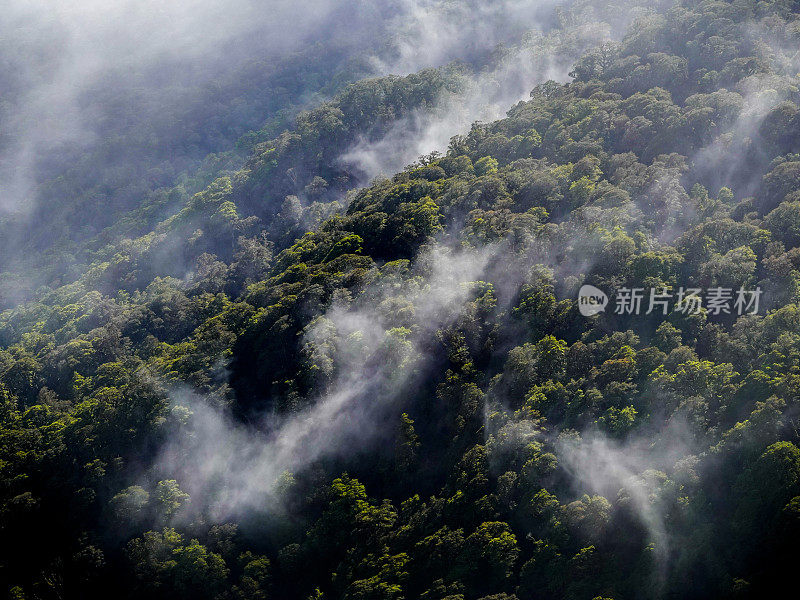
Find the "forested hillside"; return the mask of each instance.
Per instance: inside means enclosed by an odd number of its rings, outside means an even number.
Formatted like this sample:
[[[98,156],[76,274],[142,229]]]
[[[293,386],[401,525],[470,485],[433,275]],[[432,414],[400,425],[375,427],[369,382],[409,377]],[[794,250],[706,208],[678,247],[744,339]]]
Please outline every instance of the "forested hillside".
[[[6,237],[0,319],[0,589],[11,598],[128,598],[356,600],[592,600],[785,597],[794,586],[800,526],[800,6],[797,1],[645,0],[622,4],[579,0],[571,3],[504,3],[503,11],[533,10],[538,18],[492,46],[410,71],[402,30],[383,48],[376,38],[300,50],[269,68],[252,64],[219,84],[220,104],[206,114],[206,97],[182,108],[187,130],[152,127],[119,156],[122,170],[99,174],[92,166],[127,133],[124,129],[39,182],[41,220],[5,215],[0,228],[9,237],[24,220],[23,238]],[[676,302],[653,305],[649,290],[731,290],[727,310],[709,302],[695,312]],[[588,315],[577,302],[584,284],[609,294],[607,310]],[[438,152],[434,143],[453,126],[491,114],[491,107],[508,100],[505,117],[469,124]],[[454,17],[482,19],[479,4],[442,3],[439,27]],[[640,311],[615,309],[632,289],[645,289]],[[737,292],[760,290],[759,305],[737,306]],[[532,90],[518,103],[514,86],[530,81]],[[386,173],[410,153],[411,165]]]

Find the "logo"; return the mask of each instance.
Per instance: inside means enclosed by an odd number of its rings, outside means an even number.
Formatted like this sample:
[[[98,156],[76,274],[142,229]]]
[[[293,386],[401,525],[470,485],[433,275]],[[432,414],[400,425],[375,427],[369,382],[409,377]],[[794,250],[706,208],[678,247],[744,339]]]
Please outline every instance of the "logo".
[[[578,309],[582,316],[592,316],[604,311],[608,303],[608,296],[601,290],[591,285],[583,285],[578,292]]]

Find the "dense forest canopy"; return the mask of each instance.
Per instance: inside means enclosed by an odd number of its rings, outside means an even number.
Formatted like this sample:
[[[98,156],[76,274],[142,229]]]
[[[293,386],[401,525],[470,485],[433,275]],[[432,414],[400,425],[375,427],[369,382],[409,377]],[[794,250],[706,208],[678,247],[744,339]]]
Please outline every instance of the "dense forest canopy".
[[[793,586],[800,519],[800,7],[798,1],[642,0],[634,2],[406,2],[325,4],[289,44],[262,37],[280,32],[267,15],[221,32],[199,51],[135,62],[131,72],[112,69],[116,54],[69,92],[69,106],[91,125],[90,137],[60,130],[61,139],[32,138],[19,106],[57,77],[60,33],[36,27],[8,29],[40,52],[35,60],[13,51],[14,36],[1,37],[0,174],[23,167],[12,150],[30,142],[36,160],[25,164],[28,188],[3,186],[0,311],[0,590],[10,598],[100,598],[447,600],[763,598]],[[200,1],[187,3],[189,39],[220,16]],[[587,311],[580,303],[587,288],[608,296],[605,310]],[[642,310],[619,310],[631,290],[642,290]],[[697,311],[680,304],[686,289],[705,294]],[[15,6],[13,23],[30,23],[30,14]],[[289,9],[276,2],[274,23]]]

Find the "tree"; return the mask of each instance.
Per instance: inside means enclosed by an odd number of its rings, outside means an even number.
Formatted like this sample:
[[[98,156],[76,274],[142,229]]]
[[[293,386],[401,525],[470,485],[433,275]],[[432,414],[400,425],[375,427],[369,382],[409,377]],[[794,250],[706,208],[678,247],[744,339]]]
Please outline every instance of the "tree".
[[[800,201],[795,201],[791,202],[782,202],[765,217],[764,222],[766,228],[772,232],[775,238],[783,242],[788,247],[795,247],[800,245]]]
[[[166,519],[173,517],[184,504],[189,501],[189,495],[181,490],[176,480],[162,480],[157,483],[154,495],[154,501],[161,516]]]

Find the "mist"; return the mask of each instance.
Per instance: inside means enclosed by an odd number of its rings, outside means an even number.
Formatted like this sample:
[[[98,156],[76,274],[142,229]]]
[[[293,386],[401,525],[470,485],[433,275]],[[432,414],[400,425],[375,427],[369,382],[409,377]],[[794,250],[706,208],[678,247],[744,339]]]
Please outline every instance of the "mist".
[[[455,61],[480,62],[498,45],[516,40],[523,31],[538,27],[541,14],[555,3],[545,0],[511,0],[494,4],[409,0],[383,0],[379,3],[318,0],[304,4],[302,10],[287,0],[238,0],[222,3],[211,0],[182,0],[166,4],[152,0],[80,1],[13,0],[5,7],[0,36],[4,58],[0,73],[6,96],[0,108],[0,212],[29,214],[36,206],[38,186],[58,157],[49,156],[68,145],[86,149],[129,124],[146,119],[158,121],[164,115],[181,118],[181,105],[197,103],[198,95],[209,96],[208,85],[256,60],[277,63],[293,52],[321,42],[333,49],[344,47],[351,58],[363,57],[374,75],[405,74]]]
[[[700,450],[686,424],[678,420],[670,420],[661,430],[655,431],[646,428],[625,440],[613,439],[597,429],[588,429],[579,436],[561,435],[553,441],[562,467],[570,477],[575,492],[600,495],[618,504],[624,503],[645,528],[653,550],[655,573],[658,585],[663,585],[668,571],[670,554],[681,550],[675,546],[680,542],[672,537],[679,532],[671,530],[666,508],[660,500],[662,480],[674,471],[676,464]]]
[[[330,363],[332,376],[325,392],[307,407],[285,418],[268,413],[257,424],[245,424],[233,418],[228,411],[184,388],[171,394],[172,410],[182,424],[169,437],[153,466],[150,479],[175,479],[191,498],[185,513],[175,517],[181,519],[202,514],[216,522],[257,510],[281,511],[280,487],[282,475],[301,472],[320,460],[350,457],[392,437],[394,429],[385,420],[395,412],[431,360],[430,349],[437,330],[454,322],[473,292],[472,282],[477,281],[502,248],[497,246],[480,250],[453,250],[437,245],[418,258],[416,268],[374,285],[353,300],[335,302],[325,314],[312,321],[304,335],[304,343],[317,364]],[[414,308],[402,326],[385,312],[387,303]]]
[[[267,3],[251,0],[236,0],[222,4],[208,0],[184,0],[167,4],[153,0],[104,2],[88,0],[79,3],[13,0],[4,9],[3,41],[4,77],[10,88],[10,100],[4,105],[1,117],[5,134],[2,147],[0,206],[5,212],[31,211],[36,202],[37,162],[67,142],[85,146],[104,133],[102,122],[115,107],[103,104],[103,97],[87,97],[106,84],[118,86],[134,100],[126,118],[158,118],[153,109],[169,113],[210,81],[255,54],[277,58],[297,48],[330,19],[336,5],[331,1],[320,0],[310,9],[297,16],[293,2],[277,0]]]
[[[165,6],[157,2],[25,2],[13,0],[0,27],[0,48],[4,55],[0,78],[7,91],[0,109],[0,225],[5,305],[14,305],[29,298],[37,287],[80,276],[81,263],[65,266],[47,276],[37,272],[32,249],[71,253],[114,224],[118,216],[137,210],[156,190],[169,189],[198,169],[206,156],[231,151],[240,135],[259,128],[271,118],[318,104],[337,91],[336,85],[365,76],[404,74],[452,63],[465,64],[464,93],[449,95],[400,119],[383,138],[342,149],[341,165],[358,173],[361,185],[382,174],[391,174],[423,154],[445,148],[449,139],[477,120],[497,119],[541,80],[564,79],[574,56],[561,55],[543,33],[555,27],[552,0],[510,0],[494,4],[409,0],[384,0],[378,3],[318,0],[297,11],[295,4],[282,0],[236,0],[223,6],[213,0],[184,0]],[[318,63],[320,81],[311,77],[296,90],[280,91],[286,83],[281,69],[295,70],[294,61]],[[241,155],[220,161],[233,169],[245,159]],[[253,78],[270,94],[263,97]],[[240,97],[226,90],[242,88]]]
[[[471,26],[462,26],[464,22],[444,12],[432,21],[445,20],[449,25],[442,23],[443,37],[432,37],[429,29],[421,27],[410,36],[416,43],[401,44],[399,61],[390,69],[383,63],[378,66],[384,70],[403,72],[457,59],[464,60],[464,56],[450,56],[457,48],[469,50],[480,43],[485,51],[494,50],[494,55],[487,66],[464,73],[462,88],[458,93],[444,94],[434,106],[416,110],[411,116],[398,120],[387,134],[377,141],[362,139],[342,155],[341,163],[360,172],[364,184],[376,177],[392,175],[424,154],[445,151],[452,137],[466,131],[476,122],[490,122],[502,118],[516,103],[528,99],[530,91],[539,84],[549,81],[566,82],[574,62],[586,49],[612,39],[611,26],[599,22],[554,31],[547,20],[536,20],[548,9],[553,9],[554,2],[517,2],[511,1],[478,11],[478,21],[471,15],[467,21]],[[492,46],[498,38],[496,15],[512,16],[516,27],[524,31],[523,41],[507,46]],[[428,9],[415,22],[430,24]],[[401,32],[400,40],[406,39]]]

